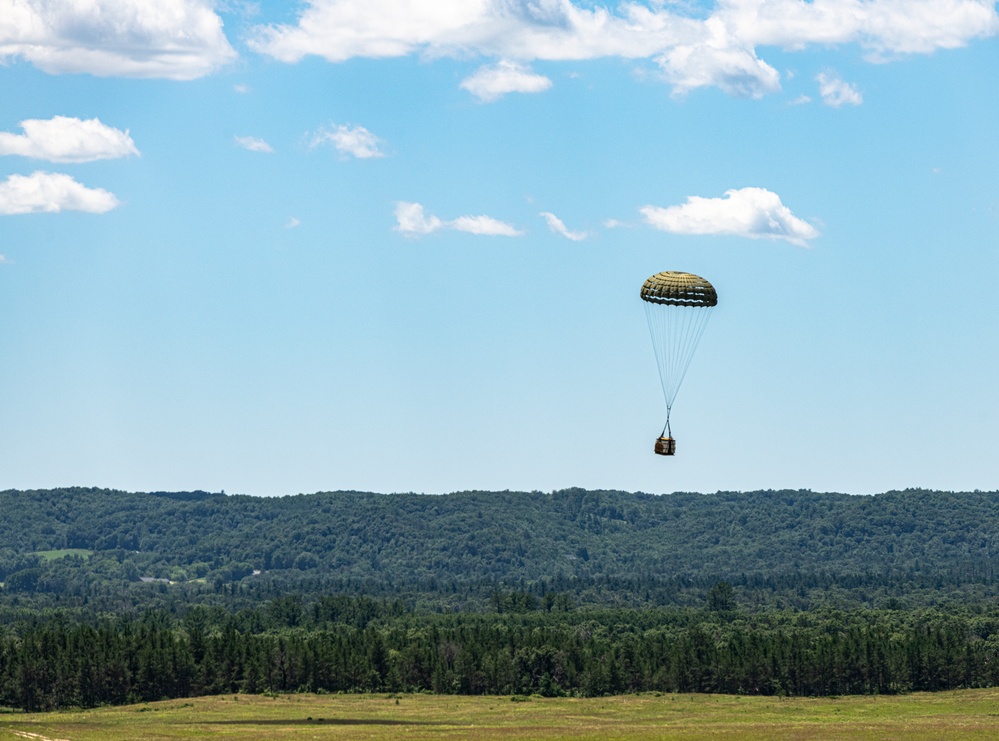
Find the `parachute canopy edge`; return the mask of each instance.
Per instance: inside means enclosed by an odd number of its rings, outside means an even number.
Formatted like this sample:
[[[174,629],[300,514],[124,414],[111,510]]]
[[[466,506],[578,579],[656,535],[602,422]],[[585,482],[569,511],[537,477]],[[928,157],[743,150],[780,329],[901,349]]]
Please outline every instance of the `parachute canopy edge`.
[[[717,294],[711,283],[699,276],[689,273],[674,271],[664,271],[651,276],[644,282],[640,292],[641,299],[650,303],[682,306],[709,307],[717,305]]]

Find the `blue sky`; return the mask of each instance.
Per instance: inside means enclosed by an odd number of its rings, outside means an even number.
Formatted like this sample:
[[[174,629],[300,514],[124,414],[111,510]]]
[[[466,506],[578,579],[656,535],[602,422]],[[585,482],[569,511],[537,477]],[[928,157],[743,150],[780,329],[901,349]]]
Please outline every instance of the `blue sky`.
[[[267,495],[342,489],[433,492],[582,487],[668,492],[791,488],[868,493],[912,486],[961,490],[997,487],[999,327],[999,17],[995,2],[967,0],[744,0],[607,4],[562,0],[313,0],[301,3],[182,0],[0,1],[0,487],[103,486],[133,490],[200,489]],[[674,460],[651,453],[666,412],[638,290],[647,276],[665,269],[699,273],[716,286],[719,302],[673,408]]]

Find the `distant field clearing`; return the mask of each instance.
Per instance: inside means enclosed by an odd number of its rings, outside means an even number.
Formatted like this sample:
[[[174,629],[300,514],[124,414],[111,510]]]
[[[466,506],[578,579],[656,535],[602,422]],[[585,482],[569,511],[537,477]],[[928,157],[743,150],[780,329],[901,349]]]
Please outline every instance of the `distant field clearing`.
[[[84,711],[0,715],[0,738],[25,738],[37,741],[95,741],[221,738],[236,741],[260,741],[267,739],[666,739],[995,739],[999,730],[999,688],[898,696],[787,699],[712,695],[646,695],[582,699],[555,698],[465,697],[422,695],[349,695],[217,696]]]
[[[51,561],[57,559],[69,556],[77,556],[87,559],[94,553],[90,550],[75,548],[68,548],[66,549],[60,549],[44,551],[37,551],[32,554],[38,556],[47,561]]]

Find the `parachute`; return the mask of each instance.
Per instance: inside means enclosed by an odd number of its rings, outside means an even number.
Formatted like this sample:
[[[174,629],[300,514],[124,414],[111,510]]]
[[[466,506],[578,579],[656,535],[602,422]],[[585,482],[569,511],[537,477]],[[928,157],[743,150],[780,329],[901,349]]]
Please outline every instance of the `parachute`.
[[[655,445],[655,453],[663,455],[675,455],[675,444],[670,427],[670,414],[676,396],[710,316],[712,309],[717,303],[717,292],[708,281],[696,275],[684,272],[668,271],[655,274],[644,282],[640,294],[643,300],[667,409],[666,423]]]

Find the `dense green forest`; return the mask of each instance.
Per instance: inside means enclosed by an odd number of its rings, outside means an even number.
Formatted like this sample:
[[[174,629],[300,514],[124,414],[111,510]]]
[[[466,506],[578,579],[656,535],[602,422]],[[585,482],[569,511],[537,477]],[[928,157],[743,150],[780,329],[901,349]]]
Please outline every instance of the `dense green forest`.
[[[0,636],[0,704],[32,710],[147,701],[204,694],[282,692],[431,692],[458,694],[525,694],[590,696],[644,691],[795,695],[877,694],[999,685],[999,609],[909,612],[887,610],[742,613],[685,608],[545,610],[514,613],[417,614],[394,602],[340,596],[304,603],[294,598],[279,598],[263,607],[232,613],[216,608],[193,607],[182,619],[160,611],[131,618],[74,623],[55,616],[23,622]]]
[[[574,489],[552,492],[464,492],[441,496],[336,492],[267,499],[198,492],[131,493],[87,488],[0,492],[0,705],[30,709],[122,703],[208,693],[291,691],[411,691],[593,695],[639,691],[687,691],[809,695],[945,689],[999,685],[999,492],[899,491],[870,496],[790,491],[663,495]]]
[[[939,492],[908,490],[868,496],[792,491],[664,495],[571,489],[553,492],[463,492],[443,496],[341,492],[269,498],[204,493],[132,493],[93,488],[0,492],[0,604],[86,606],[116,611],[126,604],[156,606],[175,600],[245,607],[283,594],[360,593],[376,596],[407,596],[429,607],[477,609],[486,607],[495,590],[570,593],[577,604],[700,606],[711,585],[723,580],[733,585],[740,605],[868,607],[935,604],[940,600],[981,599],[999,594],[999,492]]]

